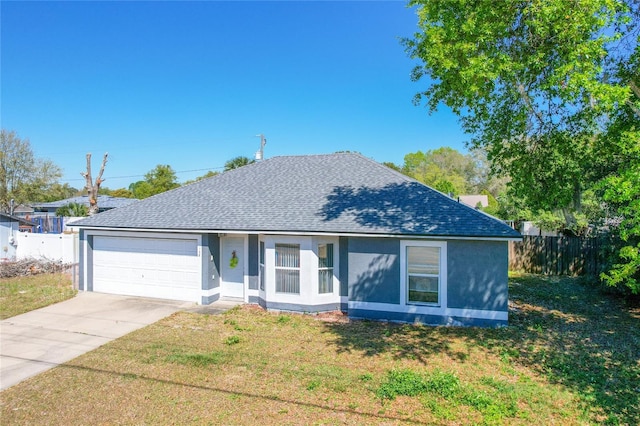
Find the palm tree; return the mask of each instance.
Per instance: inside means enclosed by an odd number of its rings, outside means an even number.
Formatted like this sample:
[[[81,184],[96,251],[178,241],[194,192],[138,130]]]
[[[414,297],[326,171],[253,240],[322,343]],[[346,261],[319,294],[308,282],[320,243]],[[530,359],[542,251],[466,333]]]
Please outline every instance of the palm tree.
[[[231,170],[250,164],[254,163],[254,160],[249,159],[248,157],[243,156],[239,156],[225,162],[224,171],[228,171]]]
[[[88,209],[85,205],[77,203],[70,203],[65,205],[58,208],[55,213],[57,217],[83,217],[88,215]]]

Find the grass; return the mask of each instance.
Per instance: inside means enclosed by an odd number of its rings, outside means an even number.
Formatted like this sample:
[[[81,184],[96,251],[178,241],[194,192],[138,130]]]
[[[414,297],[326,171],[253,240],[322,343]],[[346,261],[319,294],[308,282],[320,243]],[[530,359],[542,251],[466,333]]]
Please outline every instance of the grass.
[[[20,277],[0,279],[0,319],[4,319],[40,308],[72,298],[76,294],[76,290],[73,289],[72,282],[68,275],[60,273],[42,274]]]
[[[278,314],[247,306],[213,316],[180,312],[4,391],[0,396],[2,422],[8,424],[285,424],[620,424],[640,424],[640,309],[625,305],[574,279],[531,276],[512,276],[510,280],[511,297],[510,327],[496,329],[433,327],[366,321],[323,321],[313,316]]]

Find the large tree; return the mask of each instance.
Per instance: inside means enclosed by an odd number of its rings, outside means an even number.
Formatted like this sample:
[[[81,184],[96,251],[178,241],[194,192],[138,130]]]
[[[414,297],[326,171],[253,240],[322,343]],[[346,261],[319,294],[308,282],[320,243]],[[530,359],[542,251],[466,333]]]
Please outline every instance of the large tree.
[[[505,188],[506,179],[493,176],[490,172],[486,155],[482,149],[473,149],[469,154],[464,154],[450,147],[441,147],[436,149],[411,153],[405,155],[402,167],[386,164],[397,170],[442,192],[458,195],[465,194],[479,194],[484,191],[496,198],[501,195]]]
[[[629,82],[634,94],[623,107],[619,109],[613,117],[607,133],[602,136],[606,148],[612,144],[613,148],[602,150],[601,154],[614,169],[616,173],[611,173],[598,185],[603,191],[603,197],[622,221],[618,229],[621,243],[619,249],[613,256],[611,269],[602,274],[602,278],[611,286],[624,286],[635,294],[640,294],[640,87],[640,50],[637,46],[629,61],[621,65],[621,76]]]
[[[157,165],[155,168],[145,174],[143,181],[136,182],[130,185],[129,190],[134,194],[135,198],[142,199],[176,188],[180,186],[177,182],[177,177],[175,172],[170,165]]]
[[[532,207],[546,209],[563,208],[569,221],[571,211],[579,210],[581,191],[599,169],[594,145],[608,114],[618,106],[625,103],[631,95],[629,82],[614,78],[612,51],[618,47],[617,42],[628,29],[629,12],[622,0],[603,0],[463,1],[414,0],[411,4],[418,6],[420,32],[404,42],[409,54],[423,62],[412,72],[415,81],[428,77],[428,88],[416,96],[416,102],[425,101],[432,112],[442,103],[460,116],[463,128],[472,135],[472,144],[485,147],[495,169],[510,174],[513,190],[526,196]]]
[[[475,174],[475,165],[473,159],[469,156],[465,155],[454,149],[449,147],[442,147],[434,150],[419,151],[405,155],[402,168],[402,172],[444,193],[450,193],[456,196],[462,194],[466,194],[472,191],[472,181]]]
[[[102,163],[95,181],[92,180],[91,163],[91,153],[86,153],[86,171],[80,173],[85,179],[85,187],[89,201],[88,215],[91,216],[99,212],[98,197],[101,185],[105,181],[102,177],[107,161],[108,153],[104,154]]]
[[[459,115],[464,130],[470,134],[472,145],[485,147],[494,170],[511,176],[510,190],[522,198],[532,210],[562,210],[568,227],[582,208],[582,192],[602,180],[620,175],[619,163],[608,160],[619,159],[626,148],[613,138],[610,129],[622,109],[632,109],[635,104],[633,89],[638,87],[637,68],[629,64],[638,50],[637,18],[639,5],[631,0],[574,0],[488,1],[415,0],[410,3],[417,7],[419,31],[413,38],[404,40],[408,55],[422,62],[413,70],[413,80],[426,82],[427,88],[416,96],[417,104],[425,101],[431,112],[444,104]],[[637,117],[625,122],[625,132],[637,133]],[[632,163],[639,161],[635,153],[626,160]]]
[[[225,162],[224,169],[224,171],[228,171],[231,170],[250,164],[254,163],[254,161],[249,158],[245,156],[237,156]]]
[[[16,205],[29,201],[43,201],[46,197],[47,191],[55,186],[62,175],[61,169],[49,160],[36,158],[34,154],[28,139],[21,139],[15,132],[2,129],[0,135],[0,211],[9,212],[12,198]]]

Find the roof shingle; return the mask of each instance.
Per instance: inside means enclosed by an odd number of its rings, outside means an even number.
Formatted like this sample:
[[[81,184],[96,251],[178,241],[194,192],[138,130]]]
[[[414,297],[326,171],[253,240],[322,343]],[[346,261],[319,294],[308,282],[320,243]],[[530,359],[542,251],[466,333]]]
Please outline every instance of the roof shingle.
[[[217,231],[312,232],[346,234],[389,234],[438,236],[518,238],[520,234],[502,222],[452,199],[443,194],[361,155],[350,153],[276,157],[236,169],[145,199],[133,204],[98,214],[73,224],[82,227],[130,228]]]

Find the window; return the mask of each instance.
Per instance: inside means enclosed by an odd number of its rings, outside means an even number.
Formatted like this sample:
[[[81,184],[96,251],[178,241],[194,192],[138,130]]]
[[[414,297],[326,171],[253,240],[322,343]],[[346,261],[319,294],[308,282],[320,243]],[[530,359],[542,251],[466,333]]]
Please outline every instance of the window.
[[[262,240],[259,244],[259,288],[262,292],[265,290],[265,244]]]
[[[327,293],[333,293],[333,244],[318,244],[318,291],[320,294]]]
[[[440,302],[439,298],[440,276],[440,247],[418,246],[406,246],[406,268],[407,302],[417,304],[429,304],[438,305]]]
[[[276,292],[298,294],[300,293],[300,244],[275,244],[275,261],[276,283]]]

